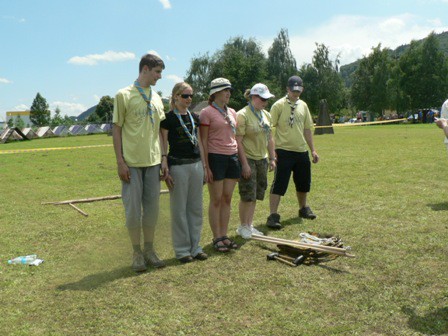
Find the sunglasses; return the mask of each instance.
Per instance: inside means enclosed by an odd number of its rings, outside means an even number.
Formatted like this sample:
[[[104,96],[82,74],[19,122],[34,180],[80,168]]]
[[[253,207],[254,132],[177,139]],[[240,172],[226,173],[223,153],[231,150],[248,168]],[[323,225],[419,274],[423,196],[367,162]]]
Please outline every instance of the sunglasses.
[[[184,99],[191,98],[193,98],[193,94],[181,94],[180,96]]]
[[[260,96],[257,97],[263,102],[266,102],[268,99],[263,98]]]

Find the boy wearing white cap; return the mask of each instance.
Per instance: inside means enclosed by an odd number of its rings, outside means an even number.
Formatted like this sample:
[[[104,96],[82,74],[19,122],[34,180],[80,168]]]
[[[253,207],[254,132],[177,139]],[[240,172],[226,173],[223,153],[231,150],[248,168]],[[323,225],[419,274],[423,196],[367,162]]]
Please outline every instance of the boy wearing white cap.
[[[281,197],[286,193],[291,174],[292,172],[299,206],[299,217],[307,219],[315,219],[316,216],[307,204],[307,195],[310,190],[311,182],[311,166],[308,149],[310,149],[313,163],[319,162],[319,157],[314,147],[312,132],[314,127],[312,118],[307,105],[304,101],[300,100],[300,96],[303,91],[303,82],[301,78],[297,76],[293,76],[289,78],[287,88],[287,95],[274,103],[270,111],[272,119],[272,126],[276,128],[275,135],[275,141],[277,165],[273,182],[270,194],[270,216],[268,217],[266,225],[270,228],[275,229],[281,229],[280,216],[277,212]]]
[[[257,200],[263,200],[267,186],[267,175],[268,165],[271,172],[275,167],[275,158],[274,143],[271,130],[271,116],[265,109],[269,98],[275,97],[269,91],[268,87],[264,84],[258,83],[246,91],[244,95],[248,101],[248,105],[237,113],[237,125],[236,138],[238,145],[238,151],[240,160],[242,167],[242,176],[239,182],[240,201],[239,206],[240,225],[236,231],[242,238],[247,239],[251,238],[252,234],[264,235],[264,234],[253,227],[253,218]]]

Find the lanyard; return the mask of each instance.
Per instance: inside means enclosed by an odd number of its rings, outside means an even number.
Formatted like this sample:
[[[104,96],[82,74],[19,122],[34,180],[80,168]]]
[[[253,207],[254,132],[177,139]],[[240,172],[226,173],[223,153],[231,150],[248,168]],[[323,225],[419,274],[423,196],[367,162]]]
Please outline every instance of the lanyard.
[[[297,107],[299,100],[298,98],[294,105],[293,106],[288,96],[287,94],[286,97],[287,102],[291,109],[291,113],[289,119],[289,126],[292,127],[294,123],[294,112],[296,107]]]
[[[191,143],[195,146],[199,143],[198,142],[196,134],[196,130],[194,120],[189,110],[187,108],[187,113],[190,119],[190,121],[192,126],[192,130],[191,134],[184,122],[178,110],[177,109],[173,109],[175,110],[173,111],[179,120],[180,123],[185,133],[188,137]]]
[[[134,82],[134,86],[136,87],[140,94],[147,104],[148,109],[148,113],[150,117],[151,123],[154,124],[153,112],[151,103],[152,95],[152,91],[150,87],[149,94],[149,98],[147,97],[142,88],[137,80]]]
[[[227,108],[227,106],[225,111],[220,108],[214,101],[212,104],[212,108],[213,107],[219,111],[220,113],[228,123],[232,129],[233,133],[236,133],[236,128],[234,122],[230,119],[229,114]]]
[[[252,112],[256,117],[258,119],[260,128],[262,128],[268,138],[269,132],[270,134],[270,129],[269,125],[264,122],[262,112],[260,109],[260,114],[257,114],[255,109],[253,105],[249,102],[248,104]]]

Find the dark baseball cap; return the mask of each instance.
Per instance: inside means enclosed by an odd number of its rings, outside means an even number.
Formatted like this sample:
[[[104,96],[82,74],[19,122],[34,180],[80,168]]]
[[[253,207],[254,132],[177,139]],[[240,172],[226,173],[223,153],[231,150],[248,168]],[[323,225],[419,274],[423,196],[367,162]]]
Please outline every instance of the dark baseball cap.
[[[293,76],[289,78],[288,83],[288,87],[291,91],[295,91],[302,92],[303,90],[303,83],[302,79],[298,76]]]

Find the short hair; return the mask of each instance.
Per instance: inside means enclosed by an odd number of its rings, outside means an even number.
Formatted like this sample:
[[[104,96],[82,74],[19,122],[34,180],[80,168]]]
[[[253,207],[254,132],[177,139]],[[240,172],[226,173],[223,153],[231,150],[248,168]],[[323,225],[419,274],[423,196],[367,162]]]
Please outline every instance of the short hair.
[[[192,89],[191,85],[185,82],[180,82],[176,84],[175,85],[172,90],[172,93],[170,101],[170,107],[173,111],[176,107],[175,102],[175,96],[182,93],[184,90],[189,88]]]
[[[150,69],[160,66],[163,68],[161,69],[165,69],[165,65],[162,59],[159,57],[153,54],[147,54],[143,56],[142,57],[139,64],[139,71],[140,73],[145,65]]]

